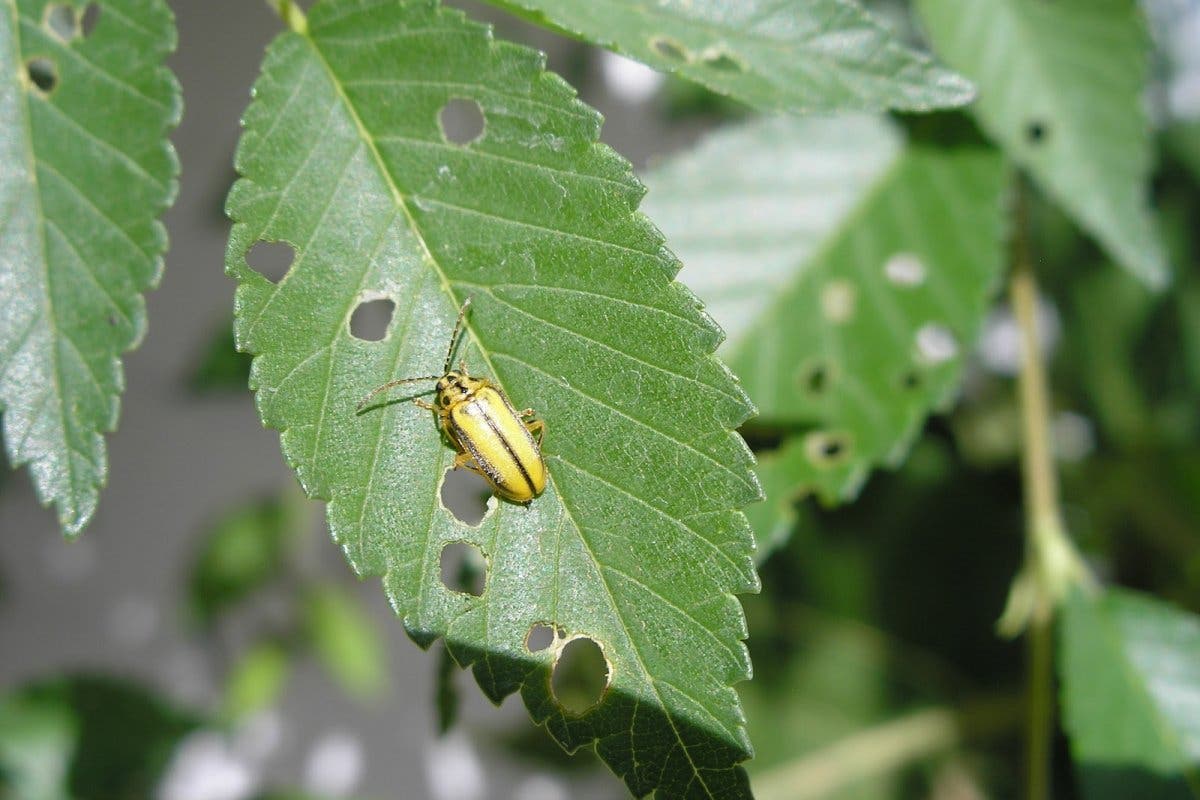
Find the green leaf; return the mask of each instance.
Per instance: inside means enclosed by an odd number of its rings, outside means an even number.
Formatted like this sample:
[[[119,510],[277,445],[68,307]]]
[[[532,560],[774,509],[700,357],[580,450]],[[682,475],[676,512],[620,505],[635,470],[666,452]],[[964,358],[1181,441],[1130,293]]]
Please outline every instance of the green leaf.
[[[896,127],[876,117],[845,116],[840,118],[763,120],[717,133],[693,152],[665,164],[646,179],[651,189],[646,206],[686,265],[684,276],[730,335],[723,351],[761,412],[760,424],[808,431],[791,457],[797,484],[831,503],[853,497],[872,467],[898,464],[931,408],[945,408],[957,390],[964,353],[972,344],[992,295],[1002,261],[1002,197],[1006,173],[996,152],[971,142],[936,144],[906,139]]]
[[[1128,591],[1110,590],[1095,600],[1077,595],[1069,601],[1061,627],[1060,662],[1065,726],[1084,793],[1089,800],[1132,797],[1187,798],[1200,796],[1200,618],[1148,597]]]
[[[294,490],[255,500],[232,509],[219,518],[206,536],[190,573],[188,594],[190,610],[194,618],[204,627],[213,624],[217,617],[271,580],[281,576],[285,569],[291,545],[306,526],[306,510],[298,491]]]
[[[182,112],[178,85],[162,61],[176,46],[173,16],[163,0],[104,0],[94,31],[57,32],[49,26],[49,0],[0,0],[0,208],[0,407],[4,413],[4,437],[10,464],[28,464],[40,500],[57,505],[60,524],[66,534],[77,535],[93,516],[108,468],[102,434],[116,429],[123,374],[118,355],[137,345],[145,330],[144,291],[157,284],[168,239],[157,218],[175,197],[178,163],[166,136]],[[75,10],[76,23],[87,3],[82,0],[57,0]]]
[[[348,693],[363,699],[378,695],[386,686],[386,665],[382,643],[373,625],[355,599],[335,587],[316,587],[306,596],[305,615],[308,638],[315,654],[330,674]]]
[[[67,779],[77,733],[73,717],[66,708],[33,701],[18,694],[4,699],[0,704],[0,797],[24,800],[64,800],[70,796]]]
[[[431,2],[335,2],[315,5],[303,33],[284,33],[270,47],[236,159],[241,175],[228,204],[234,221],[226,267],[238,279],[236,336],[241,348],[256,355],[251,378],[264,424],[282,430],[282,450],[311,496],[326,499],[331,530],[358,574],[383,575],[385,590],[413,639],[425,647],[443,635],[458,663],[471,664],[484,693],[496,701],[519,689],[532,714],[569,750],[591,742],[637,796],[657,789],[657,797],[747,797],[748,787],[738,763],[750,754],[733,683],[749,676],[744,620],[734,593],[756,589],[749,527],[738,508],[759,496],[748,450],[734,432],[752,407],[713,351],[721,335],[686,289],[671,280],[679,264],[636,205],[644,191],[625,161],[597,141],[600,119],[530,50],[492,39],[489,30]],[[466,526],[440,505],[439,486],[454,457],[431,416],[407,402],[405,393],[356,415],[355,404],[383,380],[439,370],[458,308],[467,296],[474,299],[458,355],[546,421],[547,490],[526,507],[494,501],[479,526]],[[603,646],[611,681],[598,706],[583,715],[568,714],[555,702],[548,679],[552,664],[571,637],[589,637]],[[440,579],[440,553],[453,542],[468,542],[486,555],[487,575],[482,596],[449,590]],[[289,273],[276,285],[247,267],[244,256],[257,240],[290,242],[297,252]],[[460,145],[439,130],[440,110],[455,98],[478,103],[487,123],[480,137]],[[348,324],[359,304],[384,296],[397,306],[382,341],[353,337]],[[532,625],[549,622],[562,632],[555,646],[531,653],[524,643]]]
[[[969,82],[901,43],[853,0],[740,0],[734,3],[651,2],[647,0],[490,0],[493,4],[636,59],[658,69],[675,73],[762,110],[807,113],[845,109],[878,110],[890,108],[919,111],[968,103],[975,93]]]
[[[985,131],[1105,248],[1113,258],[1153,288],[1168,282],[1167,259],[1148,206],[1148,181],[1152,160],[1151,134],[1142,99],[1146,84],[1149,42],[1142,16],[1134,0],[918,0],[917,5],[937,53],[978,83],[979,98],[973,109]]]
[[[291,658],[287,648],[275,642],[267,641],[256,644],[245,652],[233,667],[224,687],[223,710],[227,718],[234,719],[246,717],[275,705],[284,689],[291,672]]]

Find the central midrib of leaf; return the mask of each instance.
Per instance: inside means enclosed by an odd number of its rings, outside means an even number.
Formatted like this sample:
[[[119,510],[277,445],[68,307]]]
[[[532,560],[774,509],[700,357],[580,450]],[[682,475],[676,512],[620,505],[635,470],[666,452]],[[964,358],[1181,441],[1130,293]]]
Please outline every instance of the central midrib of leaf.
[[[363,143],[370,151],[372,160],[414,236],[420,244],[425,262],[435,271],[443,288],[457,308],[463,301],[455,295],[450,279],[435,257],[414,215],[408,207],[408,199],[397,184],[385,164],[372,133],[368,130],[333,69],[312,37],[306,33],[300,34],[322,67],[351,119]],[[567,495],[563,493],[555,480],[553,470],[547,469],[547,478],[563,506],[563,511],[590,557],[598,581],[604,589],[607,602],[615,619],[619,620],[643,674],[656,697],[696,778],[705,788],[706,793],[713,794],[704,779],[704,771],[696,766],[688,745],[677,726],[669,705],[659,690],[657,680],[647,666],[638,646],[636,637],[621,612],[606,578],[602,566],[584,532],[572,513]],[[499,374],[492,363],[490,351],[476,335],[468,319],[464,326],[496,382]],[[644,501],[620,487],[614,487],[628,495],[631,500],[644,504]],[[562,528],[559,524],[555,539],[561,542]],[[425,549],[427,553],[431,538],[427,533]],[[698,627],[710,635],[711,631],[698,623]],[[670,601],[660,596],[662,601],[670,605]],[[551,455],[548,460],[562,460]],[[556,591],[560,581],[555,580]]]

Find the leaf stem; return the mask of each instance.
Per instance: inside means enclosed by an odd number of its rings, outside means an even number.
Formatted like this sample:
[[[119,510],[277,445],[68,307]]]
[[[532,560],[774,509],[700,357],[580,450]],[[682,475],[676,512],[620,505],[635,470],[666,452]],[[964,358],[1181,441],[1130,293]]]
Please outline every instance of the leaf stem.
[[[307,33],[307,21],[304,12],[294,0],[264,0],[293,32],[303,35]]]
[[[1019,333],[1021,364],[1018,380],[1019,401],[1022,430],[1022,472],[1025,503],[1026,533],[1025,563],[1014,580],[1005,610],[997,626],[1003,635],[1016,636],[1028,628],[1026,748],[1026,797],[1030,800],[1045,800],[1049,797],[1051,750],[1054,720],[1052,622],[1055,609],[1074,586],[1090,586],[1092,580],[1084,562],[1068,536],[1062,517],[1058,479],[1054,464],[1050,396],[1038,332],[1037,307],[1038,292],[1030,243],[1028,186],[1024,178],[1018,176],[1015,188],[1015,225],[1009,297]]]

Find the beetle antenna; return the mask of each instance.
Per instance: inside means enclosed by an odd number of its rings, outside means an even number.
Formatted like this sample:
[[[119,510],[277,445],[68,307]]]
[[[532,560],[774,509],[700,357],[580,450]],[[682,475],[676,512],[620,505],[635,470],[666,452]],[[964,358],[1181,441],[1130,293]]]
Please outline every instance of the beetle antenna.
[[[468,296],[461,306],[450,342],[448,350],[444,364],[443,373],[449,372],[456,343],[462,328],[465,315],[471,303],[471,297]]]
[[[399,385],[415,382],[433,380],[439,380],[441,376],[423,376],[393,380],[379,386],[374,389],[360,401],[356,407],[356,411],[361,411],[370,401],[373,398],[380,393],[386,391]]]

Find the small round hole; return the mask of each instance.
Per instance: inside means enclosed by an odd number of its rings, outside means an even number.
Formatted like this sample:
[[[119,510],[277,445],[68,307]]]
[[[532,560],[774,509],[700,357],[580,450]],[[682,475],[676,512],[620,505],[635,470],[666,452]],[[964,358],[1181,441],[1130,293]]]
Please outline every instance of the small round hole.
[[[732,73],[745,71],[745,64],[732,54],[724,51],[718,51],[710,54],[705,54],[702,58],[702,63],[706,66],[718,71]]]
[[[525,643],[527,650],[531,653],[539,652],[547,649],[553,644],[556,635],[553,627],[545,624],[537,623],[532,626],[527,634]]]
[[[98,3],[93,2],[88,4],[81,17],[80,24],[82,34],[85,38],[92,33],[98,23],[101,13],[101,9]]]
[[[461,522],[474,527],[479,525],[488,511],[488,502],[492,496],[492,490],[483,477],[477,473],[466,469],[451,469],[446,472],[442,483],[440,495],[442,506]]]
[[[449,543],[442,549],[440,561],[440,576],[443,584],[452,591],[481,597],[486,587],[487,562],[479,548],[467,542],[458,541]]]
[[[906,391],[914,391],[921,387],[921,375],[914,369],[910,369],[901,374],[899,380],[899,384],[902,389]]]
[[[1025,133],[1027,140],[1030,144],[1039,144],[1046,140],[1049,132],[1047,127],[1042,121],[1034,120],[1028,123],[1026,127]]]
[[[350,329],[351,335],[358,339],[366,341],[379,341],[385,338],[395,309],[395,304],[390,298],[379,298],[362,301],[353,311],[350,321]]]
[[[848,459],[851,451],[851,442],[848,434],[835,432],[818,432],[809,433],[805,440],[805,450],[810,462],[819,467],[831,467]]]
[[[854,285],[844,280],[834,280],[826,284],[821,291],[820,299],[823,316],[829,321],[835,323],[843,323],[848,321],[854,316],[857,296],[857,291]]]
[[[47,58],[37,57],[27,62],[27,73],[32,84],[45,95],[53,91],[58,82],[57,70],[54,62]]]
[[[48,4],[45,13],[45,26],[55,37],[65,42],[70,41],[79,35],[79,19],[74,8],[66,4]]]
[[[277,284],[287,273],[295,258],[295,250],[290,244],[283,242],[277,242],[259,241],[252,246],[245,258],[247,265],[253,269],[269,281]]]
[[[655,52],[667,59],[678,62],[688,62],[690,58],[687,50],[682,44],[671,38],[662,36],[653,38],[649,43]]]
[[[884,268],[885,275],[892,284],[903,287],[911,287],[918,286],[923,283],[926,277],[926,269],[920,258],[913,253],[901,252],[892,255],[886,262]]]
[[[601,647],[590,638],[582,637],[571,640],[566,644],[555,663],[551,681],[551,689],[556,700],[566,713],[578,716],[590,711],[600,703],[611,678],[611,669]]]
[[[958,345],[957,340],[952,331],[944,325],[933,323],[927,323],[917,330],[915,339],[917,354],[922,362],[933,365],[944,363],[955,357],[958,353]]]
[[[443,136],[448,142],[461,145],[470,144],[482,137],[485,126],[485,118],[482,108],[474,99],[453,98],[444,105],[439,114],[439,121]]]

